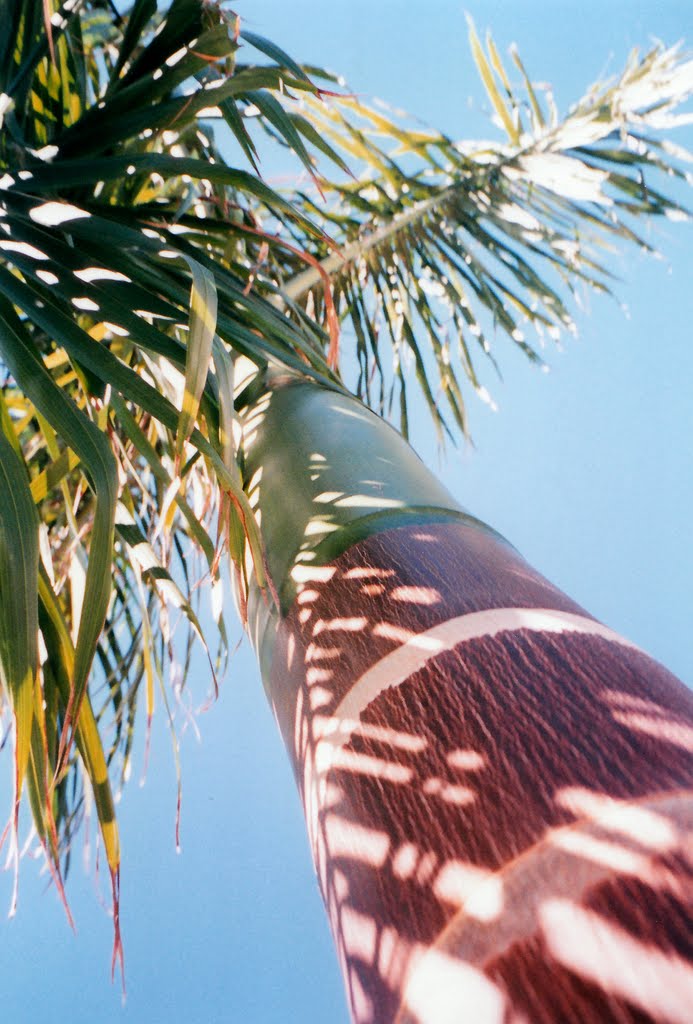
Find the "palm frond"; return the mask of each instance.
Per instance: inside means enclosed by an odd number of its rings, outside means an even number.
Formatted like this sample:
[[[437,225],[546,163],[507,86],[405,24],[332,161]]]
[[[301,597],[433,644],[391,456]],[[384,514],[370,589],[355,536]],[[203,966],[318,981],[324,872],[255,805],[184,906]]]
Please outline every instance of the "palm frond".
[[[319,268],[301,268],[287,259],[278,267],[283,292],[293,308],[307,309],[316,320],[325,316],[321,272],[330,275],[340,316],[352,327],[359,361],[358,392],[381,412],[389,411],[403,360],[414,366],[433,419],[445,431],[444,407],[456,427],[466,432],[464,389],[466,381],[485,395],[476,373],[477,358],[492,355],[495,327],[538,363],[544,338],[575,331],[571,302],[581,287],[609,294],[613,287],[613,246],[624,241],[652,251],[636,224],[644,217],[686,218],[689,211],[657,188],[662,177],[691,184],[690,154],[662,139],[659,133],[691,122],[693,115],[679,110],[693,90],[693,64],[675,48],[655,47],[643,56],[632,53],[622,73],[611,83],[598,83],[560,120],[549,99],[542,103],[515,50],[511,51],[520,82],[515,89],[490,36],[485,50],[470,23],[472,50],[504,140],[457,143],[438,132],[404,125],[381,109],[344,96],[326,105],[310,96],[300,97],[296,107],[318,135],[363,168],[359,178],[322,182],[327,208],[316,195],[302,193],[300,206],[340,243],[338,254],[318,246]],[[394,375],[380,352],[384,337],[389,337],[394,359]]]
[[[57,873],[84,812],[82,778],[90,780],[110,870],[117,886],[119,850],[109,772],[127,775],[140,688],[151,720],[158,685],[167,708],[187,673],[191,642],[176,635],[177,617],[209,654],[211,671],[225,657],[226,631],[218,601],[222,551],[228,546],[242,588],[247,550],[261,578],[264,573],[259,537],[228,436],[234,374],[208,371],[213,343],[264,365],[269,358],[335,382],[325,358],[325,336],[320,328],[297,330],[271,301],[246,285],[263,244],[255,210],[261,206],[317,239],[323,232],[254,173],[224,164],[201,121],[212,97],[228,114],[242,151],[252,154],[244,124],[233,117],[232,105],[262,85],[268,96],[287,86],[317,92],[309,77],[280,50],[258,37],[249,39],[257,52],[281,63],[235,69],[238,19],[199,0],[178,0],[161,16],[153,3],[139,0],[123,18],[95,3],[52,4],[49,32],[39,4],[11,4],[12,47],[5,55],[0,143],[0,351],[5,377],[2,389],[2,464],[12,502],[2,509],[3,648],[0,654],[3,700],[14,717],[17,798],[26,782],[38,835]],[[194,596],[203,577],[213,580],[221,652],[213,656],[201,631]],[[23,586],[10,601],[11,579],[21,573]],[[24,547],[15,543],[20,521],[24,522]]]

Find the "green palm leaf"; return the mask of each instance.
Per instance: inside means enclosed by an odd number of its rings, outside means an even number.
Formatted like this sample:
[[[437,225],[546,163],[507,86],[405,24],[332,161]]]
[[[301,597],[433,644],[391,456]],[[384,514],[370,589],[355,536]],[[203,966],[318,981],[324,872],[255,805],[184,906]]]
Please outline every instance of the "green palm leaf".
[[[655,48],[641,58],[635,55],[615,82],[595,85],[561,122],[541,109],[537,93],[516,53],[532,116],[529,129],[523,124],[524,96],[514,92],[490,36],[486,55],[470,22],[470,39],[484,84],[508,138],[503,143],[456,143],[434,132],[408,131],[376,109],[347,97],[328,108],[304,97],[300,109],[321,136],[363,163],[360,180],[323,182],[322,188],[332,202],[325,210],[316,197],[303,195],[304,210],[323,224],[341,244],[341,255],[323,252],[320,269],[332,276],[342,315],[360,338],[383,331],[390,335],[396,367],[407,349],[418,363],[417,346],[410,341],[424,332],[434,355],[437,387],[422,386],[433,419],[440,423],[437,396],[445,398],[458,428],[464,423],[460,384],[465,376],[477,388],[472,351],[490,355],[493,328],[498,327],[533,360],[540,361],[537,346],[526,339],[527,328],[554,338],[574,328],[568,295],[578,282],[607,294],[613,286],[608,257],[611,240],[624,239],[650,249],[634,228],[634,218],[643,214],[680,218],[688,212],[643,177],[658,171],[685,181],[690,155],[678,150],[677,159],[664,161],[654,133],[662,125],[685,123],[686,116],[673,113],[690,94],[690,62],[679,57],[678,49]],[[284,263],[284,292],[294,305],[311,306],[318,318],[323,314],[319,271]],[[383,373],[383,366],[371,356],[360,377],[370,379]],[[366,309],[346,296],[372,288]]]

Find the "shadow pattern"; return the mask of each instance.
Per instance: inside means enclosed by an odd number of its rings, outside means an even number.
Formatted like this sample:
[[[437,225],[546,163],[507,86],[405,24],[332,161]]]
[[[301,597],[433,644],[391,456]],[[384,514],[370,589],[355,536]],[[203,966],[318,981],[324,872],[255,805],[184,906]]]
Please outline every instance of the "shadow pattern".
[[[304,804],[313,857],[344,974],[353,1020],[359,1024],[518,1024],[667,1021],[682,1024],[693,1019],[693,938],[691,934],[691,750],[693,746],[693,694],[645,654],[604,630],[578,606],[530,568],[513,549],[485,531],[453,521],[403,526],[360,540],[331,563],[308,574],[278,631],[269,689]],[[456,618],[497,609],[549,609],[581,629],[501,628],[457,642],[433,643],[431,630]]]

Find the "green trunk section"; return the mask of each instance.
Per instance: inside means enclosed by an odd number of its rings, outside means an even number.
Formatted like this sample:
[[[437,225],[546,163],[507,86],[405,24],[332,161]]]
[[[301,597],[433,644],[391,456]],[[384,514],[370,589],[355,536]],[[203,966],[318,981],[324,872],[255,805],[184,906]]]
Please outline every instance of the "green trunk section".
[[[269,573],[280,600],[280,610],[252,579],[248,603],[248,627],[266,680],[271,661],[274,637],[281,615],[286,614],[300,588],[310,581],[311,571],[329,563],[356,542],[375,533],[401,525],[455,518],[497,536],[496,532],[466,512],[416,454],[409,444],[387,423],[353,398],[310,381],[279,378],[251,409],[244,421],[245,485],[261,529]]]

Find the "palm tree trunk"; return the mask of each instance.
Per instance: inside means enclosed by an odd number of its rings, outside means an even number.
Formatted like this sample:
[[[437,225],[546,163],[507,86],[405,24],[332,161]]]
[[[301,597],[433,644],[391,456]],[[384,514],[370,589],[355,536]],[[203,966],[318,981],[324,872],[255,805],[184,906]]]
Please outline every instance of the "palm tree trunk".
[[[250,594],[249,626],[258,650],[265,685],[298,781],[318,880],[332,927],[354,1022],[378,1024],[524,1022],[686,1021],[693,1005],[690,932],[684,907],[692,892],[684,838],[693,825],[691,798],[692,694],[663,667],[593,618],[532,569],[505,540],[462,510],[398,434],[352,399],[306,382],[277,385],[249,418],[245,429],[248,477],[281,607],[278,612],[257,592]]]

